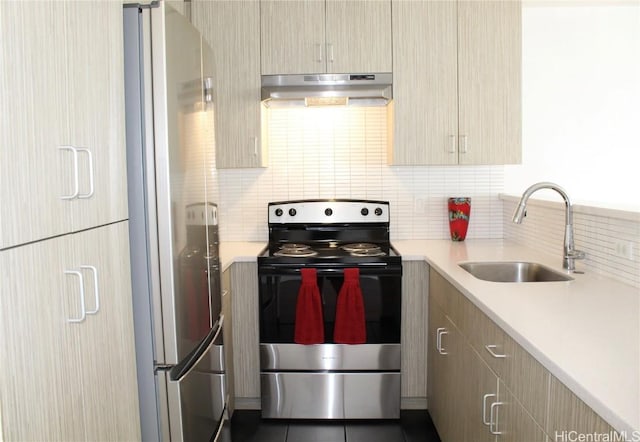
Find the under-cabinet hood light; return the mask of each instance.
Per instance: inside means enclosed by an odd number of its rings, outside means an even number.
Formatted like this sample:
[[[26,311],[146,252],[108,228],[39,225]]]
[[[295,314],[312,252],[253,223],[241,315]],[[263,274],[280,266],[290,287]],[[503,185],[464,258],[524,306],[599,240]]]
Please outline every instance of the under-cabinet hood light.
[[[349,97],[305,97],[304,101],[305,107],[326,106],[344,106],[348,105]]]
[[[392,73],[377,73],[375,74],[325,74],[303,75],[276,75],[262,76],[262,99],[267,107],[314,106],[333,106],[337,105],[362,106],[386,106],[392,98]]]

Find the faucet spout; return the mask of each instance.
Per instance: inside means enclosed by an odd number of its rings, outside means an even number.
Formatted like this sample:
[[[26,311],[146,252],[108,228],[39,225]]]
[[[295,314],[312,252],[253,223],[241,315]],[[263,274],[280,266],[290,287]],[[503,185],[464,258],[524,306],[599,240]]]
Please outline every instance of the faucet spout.
[[[550,189],[559,193],[562,197],[565,203],[565,226],[563,252],[563,268],[571,272],[575,271],[575,260],[585,258],[584,252],[575,249],[574,243],[573,220],[573,214],[572,205],[569,197],[567,193],[563,188],[556,184],[551,182],[539,182],[526,189],[521,198],[513,216],[513,222],[520,225],[526,215],[526,205],[528,200],[532,194],[541,189]]]

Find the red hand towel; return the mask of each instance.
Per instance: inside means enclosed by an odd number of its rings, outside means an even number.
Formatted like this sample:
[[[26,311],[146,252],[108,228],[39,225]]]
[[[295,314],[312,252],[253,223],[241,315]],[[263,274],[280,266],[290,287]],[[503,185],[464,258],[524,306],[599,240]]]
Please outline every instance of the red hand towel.
[[[322,308],[320,294],[317,282],[317,274],[316,269],[301,269],[302,280],[297,299],[294,338],[294,342],[300,344],[316,344],[324,342],[324,330]]]
[[[334,342],[346,344],[361,344],[366,342],[366,336],[365,317],[363,300],[359,280],[359,271],[356,267],[344,270],[344,282],[338,295],[334,333]]]

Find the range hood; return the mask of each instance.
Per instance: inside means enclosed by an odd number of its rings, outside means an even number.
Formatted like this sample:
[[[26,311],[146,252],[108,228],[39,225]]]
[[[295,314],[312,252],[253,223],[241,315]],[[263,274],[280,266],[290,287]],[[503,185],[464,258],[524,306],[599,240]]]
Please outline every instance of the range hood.
[[[320,74],[298,75],[270,75],[262,76],[262,99],[266,106],[270,107],[297,106],[322,106],[339,105],[362,106],[386,106],[392,98],[392,73],[370,73],[368,74]]]

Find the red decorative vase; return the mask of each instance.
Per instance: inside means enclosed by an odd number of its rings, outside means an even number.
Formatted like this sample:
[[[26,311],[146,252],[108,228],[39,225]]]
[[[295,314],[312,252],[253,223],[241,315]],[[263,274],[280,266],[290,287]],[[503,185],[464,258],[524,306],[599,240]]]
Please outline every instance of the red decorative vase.
[[[465,240],[468,227],[471,208],[471,198],[467,197],[453,197],[448,199],[448,204],[449,224],[452,241],[463,241]]]

